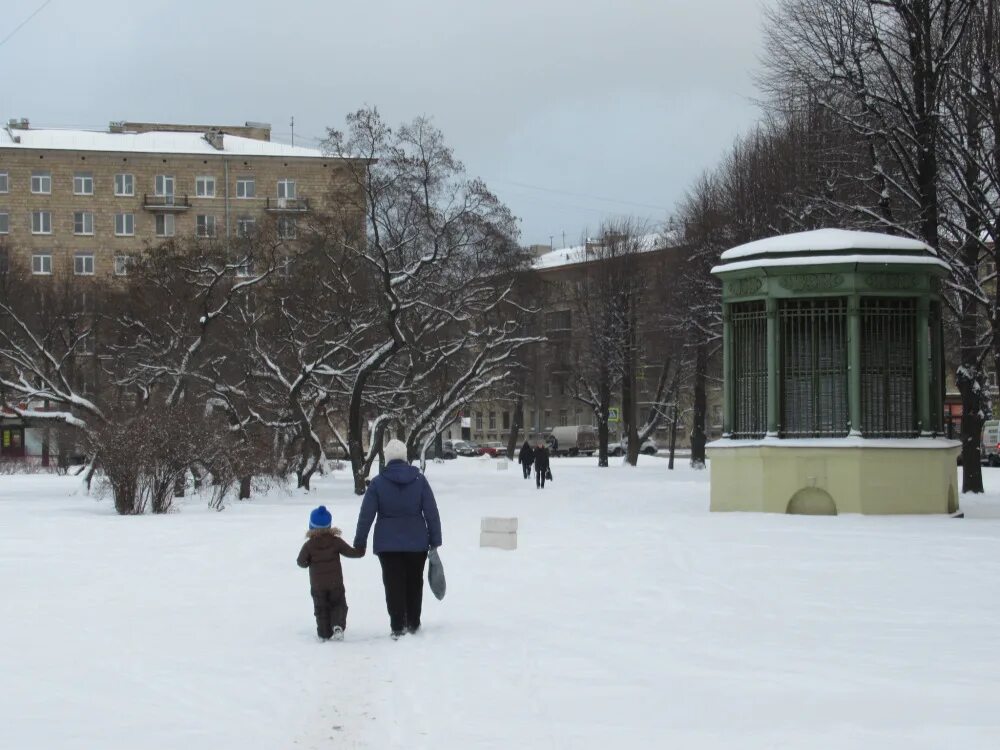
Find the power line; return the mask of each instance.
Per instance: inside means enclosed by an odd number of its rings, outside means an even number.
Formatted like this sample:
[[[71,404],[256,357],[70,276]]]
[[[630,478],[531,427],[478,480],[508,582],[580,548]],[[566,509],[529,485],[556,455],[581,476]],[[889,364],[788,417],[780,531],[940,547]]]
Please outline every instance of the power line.
[[[528,189],[577,197],[624,205],[640,207],[658,210],[668,210],[663,206],[609,198],[594,195],[537,186],[523,183],[500,180],[488,180],[488,183],[493,183],[506,184]]]
[[[0,39],[0,47],[4,44],[16,34],[20,30],[53,1],[51,0],[45,0],[46,1],[40,6],[29,16],[2,39]]]

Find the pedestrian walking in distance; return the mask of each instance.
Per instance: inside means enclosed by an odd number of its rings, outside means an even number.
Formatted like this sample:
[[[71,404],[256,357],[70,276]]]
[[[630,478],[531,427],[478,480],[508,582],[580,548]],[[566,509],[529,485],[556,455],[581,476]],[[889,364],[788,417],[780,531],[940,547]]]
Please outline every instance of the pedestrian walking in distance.
[[[534,450],[534,463],[536,482],[536,488],[544,489],[546,478],[549,469],[549,453],[543,442],[539,442]]]
[[[527,440],[526,439],[519,451],[518,460],[522,467],[523,476],[526,480],[531,476],[531,468],[534,461],[534,452]]]
[[[343,640],[348,609],[340,557],[360,558],[365,552],[354,548],[341,539],[341,530],[332,526],[332,516],[324,506],[318,506],[310,515],[309,529],[306,534],[307,540],[300,550],[297,561],[298,566],[309,570],[311,593],[319,638],[323,640]]]
[[[354,545],[359,550],[366,549],[369,532],[374,522],[374,553],[379,557],[392,636],[396,640],[405,633],[416,633],[421,624],[423,573],[429,550],[442,546],[440,517],[434,496],[426,477],[407,462],[407,448],[400,440],[392,440],[382,449],[386,463],[379,474],[370,483],[364,497],[359,515]]]

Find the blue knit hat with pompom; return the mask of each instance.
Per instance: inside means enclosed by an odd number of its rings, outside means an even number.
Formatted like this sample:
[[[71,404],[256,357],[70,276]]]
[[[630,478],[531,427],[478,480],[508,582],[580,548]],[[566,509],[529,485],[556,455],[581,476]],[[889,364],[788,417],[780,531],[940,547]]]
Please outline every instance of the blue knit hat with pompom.
[[[311,512],[309,525],[310,529],[321,529],[330,528],[332,524],[332,514],[323,506],[319,506]]]

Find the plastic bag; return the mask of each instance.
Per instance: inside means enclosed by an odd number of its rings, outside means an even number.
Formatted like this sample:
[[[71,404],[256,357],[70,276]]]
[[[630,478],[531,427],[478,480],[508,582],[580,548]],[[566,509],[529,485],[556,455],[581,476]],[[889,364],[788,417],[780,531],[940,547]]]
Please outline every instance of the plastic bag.
[[[430,588],[436,599],[441,600],[444,598],[446,591],[446,580],[442,562],[436,548],[428,551],[428,583]]]

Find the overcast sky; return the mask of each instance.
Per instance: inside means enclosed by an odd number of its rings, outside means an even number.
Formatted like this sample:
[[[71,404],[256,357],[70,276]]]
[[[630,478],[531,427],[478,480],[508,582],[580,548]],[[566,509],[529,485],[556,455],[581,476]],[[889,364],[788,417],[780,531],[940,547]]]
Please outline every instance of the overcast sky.
[[[700,172],[712,166],[732,139],[757,119],[752,78],[759,51],[761,0],[266,0],[53,0],[0,47],[0,117],[27,117],[37,125],[105,128],[111,119],[230,124],[256,119],[274,124],[274,139],[288,141],[294,114],[297,145],[314,145],[327,126],[342,126],[345,114],[368,104],[377,106],[391,123],[422,114],[431,115],[472,175],[482,176],[522,220],[522,243],[572,244],[607,216],[628,213],[661,223]],[[44,0],[3,0],[0,40],[44,4]]]

